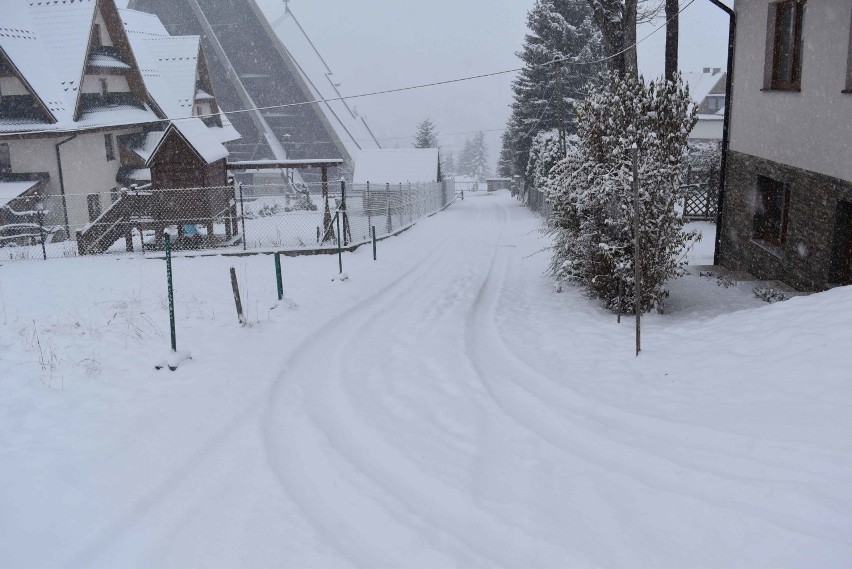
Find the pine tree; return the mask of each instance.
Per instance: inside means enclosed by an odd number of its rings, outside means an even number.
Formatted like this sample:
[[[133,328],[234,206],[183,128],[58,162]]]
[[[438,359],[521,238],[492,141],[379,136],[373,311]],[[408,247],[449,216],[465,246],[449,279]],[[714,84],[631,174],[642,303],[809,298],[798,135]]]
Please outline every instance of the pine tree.
[[[484,133],[481,131],[476,134],[471,142],[471,157],[470,161],[471,169],[471,175],[480,179],[487,177],[490,172],[487,144],[485,138]]]
[[[578,143],[576,149],[551,170],[544,193],[553,207],[551,223],[554,245],[550,269],[557,279],[578,282],[613,311],[618,307],[619,279],[624,285],[623,306],[626,311],[661,309],[667,294],[666,281],[683,273],[682,251],[696,236],[683,231],[683,219],[674,208],[681,197],[682,163],[687,147],[687,137],[697,120],[688,90],[678,74],[673,81],[646,82],[634,76],[608,73],[578,108]],[[634,265],[634,219],[631,148],[638,147],[638,164],[640,181],[640,240],[642,255],[642,298],[635,300]]]
[[[414,147],[422,149],[429,148],[438,148],[438,135],[436,127],[429,118],[425,118],[422,122],[418,124],[415,138]]]
[[[498,174],[503,177],[512,177],[515,175],[514,166],[514,159],[511,138],[513,134],[510,129],[506,129],[503,134],[501,140],[502,142],[501,149],[498,161]]]
[[[504,161],[511,155],[514,174],[526,172],[532,140],[538,132],[564,127],[566,135],[576,130],[573,108],[576,102],[584,98],[587,84],[594,79],[603,66],[599,64],[586,64],[602,58],[601,34],[595,28],[592,10],[585,4],[576,0],[537,0],[527,17],[528,33],[525,37],[523,48],[518,54],[525,66],[513,84],[513,96],[512,111],[502,143],[501,158],[501,171],[508,171]],[[553,60],[564,60],[560,65],[553,64]]]
[[[452,150],[447,150],[446,152],[442,152],[441,155],[442,170],[445,176],[449,176],[456,173],[456,167],[455,158]]]
[[[457,169],[459,174],[467,176],[473,176],[474,167],[473,166],[473,157],[474,153],[473,146],[473,141],[470,139],[466,139],[461,152],[460,152],[457,165]]]

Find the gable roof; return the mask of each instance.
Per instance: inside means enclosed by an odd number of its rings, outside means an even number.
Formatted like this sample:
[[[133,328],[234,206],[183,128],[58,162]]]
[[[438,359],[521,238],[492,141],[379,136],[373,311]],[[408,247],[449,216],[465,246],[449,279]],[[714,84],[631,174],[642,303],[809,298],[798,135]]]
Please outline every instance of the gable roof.
[[[39,41],[46,53],[48,60],[41,70],[33,70],[26,76],[35,78],[43,74],[47,80],[53,83],[48,95],[63,102],[61,112],[57,118],[60,123],[69,123],[75,110],[86,63],[86,58],[97,0],[56,1],[38,0],[28,0],[27,4],[30,17],[37,31]],[[20,6],[23,2],[18,1],[19,10],[23,12]]]
[[[397,149],[365,150],[359,151],[356,155],[353,182],[361,184],[369,182],[378,184],[391,183],[429,183],[437,181],[439,158],[439,149],[429,149]]]
[[[34,119],[0,118],[0,132],[6,132],[66,130],[136,123],[155,122],[163,118],[157,111],[155,102],[153,108],[148,103],[141,76],[138,80],[128,77],[131,88],[142,94],[142,108],[128,106],[106,107],[86,111],[80,107],[80,95],[88,61],[90,41],[96,10],[100,6],[106,20],[108,14],[116,14],[114,0],[0,0],[0,12],[2,19],[0,26],[0,48],[18,71],[25,86],[49,112],[43,121]],[[132,49],[128,46],[126,64],[131,67],[135,64]],[[111,36],[125,32],[121,29],[108,31],[113,40],[121,40]]]
[[[211,135],[210,130],[201,119],[191,118],[172,122],[157,142],[155,147],[151,151],[145,165],[149,166],[165,141],[171,136],[180,136],[195,152],[205,163],[210,164],[228,157],[228,151],[216,137]]]
[[[726,72],[713,74],[707,73],[685,72],[682,75],[684,81],[689,86],[690,96],[696,105],[700,105],[706,98],[709,94],[725,94],[725,86]]]
[[[67,98],[46,70],[50,64],[46,51],[28,11],[20,6],[20,0],[0,0],[0,13],[4,14],[0,27],[0,51],[5,59],[13,66],[13,71],[27,89],[36,99],[47,113],[46,119],[51,122],[57,122],[56,115],[65,112]]]

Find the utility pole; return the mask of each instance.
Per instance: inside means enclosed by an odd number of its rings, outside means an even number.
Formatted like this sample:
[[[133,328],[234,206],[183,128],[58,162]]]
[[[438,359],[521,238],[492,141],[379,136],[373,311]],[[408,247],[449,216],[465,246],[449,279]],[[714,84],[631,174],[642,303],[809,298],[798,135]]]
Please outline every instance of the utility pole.
[[[562,85],[562,63],[563,59],[561,56],[557,61],[556,70],[557,78],[556,76],[557,96],[558,98],[557,105],[559,117],[559,136],[560,148],[562,156],[565,157],[567,152],[566,147],[566,128],[565,123],[564,100]]]
[[[640,211],[639,188],[638,165],[638,147],[635,142],[631,149],[631,154],[633,174],[634,220],[634,269],[635,287],[634,302],[636,321],[636,329],[635,333],[636,345],[636,356],[638,356],[641,350],[641,343],[640,339],[641,327],[641,300],[642,296],[641,279],[641,268]]]

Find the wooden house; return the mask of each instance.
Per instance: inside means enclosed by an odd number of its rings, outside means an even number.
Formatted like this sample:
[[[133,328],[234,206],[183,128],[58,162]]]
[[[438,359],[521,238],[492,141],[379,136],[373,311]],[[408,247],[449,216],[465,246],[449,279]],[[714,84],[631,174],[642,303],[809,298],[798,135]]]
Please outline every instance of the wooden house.
[[[82,237],[77,247],[81,254],[105,250],[113,244],[121,225],[128,226],[130,216],[160,220],[178,219],[182,216],[163,207],[147,209],[144,216],[123,200],[122,187],[152,184],[152,172],[159,171],[158,188],[178,187],[185,183],[189,169],[177,164],[166,167],[167,160],[195,159],[195,153],[163,150],[153,170],[147,162],[151,158],[149,142],[160,139],[176,125],[195,134],[181,139],[190,145],[201,144],[206,148],[227,155],[223,144],[240,136],[219,109],[199,36],[171,36],[156,16],[118,8],[114,0],[79,0],[72,2],[22,2],[18,0],[0,0],[0,159],[0,182],[15,176],[43,176],[43,198],[50,204],[48,224],[70,238]],[[205,166],[206,177],[193,181],[223,186],[225,177],[222,156]],[[123,213],[123,221],[114,218]]]

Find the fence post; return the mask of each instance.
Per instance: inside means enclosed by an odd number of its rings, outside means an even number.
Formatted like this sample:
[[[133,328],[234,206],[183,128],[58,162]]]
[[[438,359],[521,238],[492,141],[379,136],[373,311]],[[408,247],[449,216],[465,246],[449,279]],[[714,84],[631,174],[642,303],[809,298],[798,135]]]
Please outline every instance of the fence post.
[[[342,236],[344,241],[344,246],[347,246],[351,240],[351,230],[349,222],[346,204],[346,185],[345,180],[341,179],[340,181],[341,185],[341,201],[340,212],[342,212],[343,222],[343,232]]]
[[[376,234],[376,230],[375,226],[371,226],[373,257],[374,261],[378,260],[377,259],[377,251]]]
[[[370,197],[370,185],[369,180],[366,185],[364,203],[367,214],[368,220],[368,227],[372,227],[372,222],[371,218],[372,214],[372,203]]]
[[[41,245],[43,256],[43,260],[47,260],[45,240],[46,240],[46,233],[44,229],[44,205],[42,201],[39,201],[36,205],[37,215],[39,226],[40,235],[41,241]]]
[[[247,238],[245,226],[244,200],[243,195],[243,185],[241,182],[238,184],[239,190],[239,194],[241,219],[242,235],[243,246],[244,252],[247,248]]]
[[[165,239],[166,266],[167,270],[168,296],[171,346],[172,352],[176,352],[176,332],[174,306],[173,281],[172,265],[171,244],[171,240],[170,236],[167,232],[164,237]]]
[[[391,202],[390,192],[389,187],[389,183],[386,183],[386,196],[387,214],[387,218],[386,229],[389,235],[392,231],[393,227],[392,223]]]
[[[641,279],[641,263],[640,216],[639,188],[638,167],[638,146],[634,143],[631,152],[633,172],[634,221],[634,250],[635,258],[634,262],[635,276],[635,290],[634,303],[636,319],[636,330],[635,334],[636,344],[636,356],[638,356],[641,350],[641,342],[640,338],[641,328],[641,300],[642,296]]]
[[[279,301],[283,300],[283,283],[282,278],[281,255],[278,251],[274,255],[276,275],[277,291]]]
[[[230,267],[230,273],[232,288],[238,319],[241,325],[246,325],[246,320],[243,311],[239,290],[238,285],[236,273],[234,267]]]
[[[339,274],[343,274],[342,259],[341,232],[340,227],[340,212],[338,211],[335,216],[337,231],[338,258],[339,262]]]

